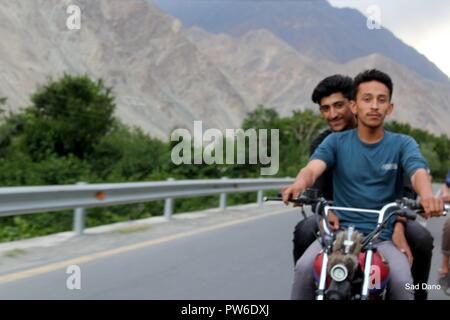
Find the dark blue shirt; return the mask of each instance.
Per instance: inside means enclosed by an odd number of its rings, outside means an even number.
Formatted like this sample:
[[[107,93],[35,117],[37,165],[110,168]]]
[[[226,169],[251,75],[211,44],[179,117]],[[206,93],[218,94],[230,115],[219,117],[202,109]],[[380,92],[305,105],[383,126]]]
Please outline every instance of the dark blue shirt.
[[[325,162],[328,168],[333,168],[333,198],[335,206],[339,206],[379,210],[386,204],[400,198],[402,193],[402,176],[404,171],[410,179],[418,168],[428,169],[428,163],[421,154],[417,143],[409,136],[390,132],[385,130],[383,139],[376,144],[366,144],[359,139],[356,129],[330,134],[319,146],[310,159],[319,159]],[[378,215],[371,213],[338,211],[337,214],[344,228],[351,224],[355,225],[356,229],[366,234],[375,229]],[[380,240],[386,240],[391,239],[395,217],[392,218],[380,235]]]

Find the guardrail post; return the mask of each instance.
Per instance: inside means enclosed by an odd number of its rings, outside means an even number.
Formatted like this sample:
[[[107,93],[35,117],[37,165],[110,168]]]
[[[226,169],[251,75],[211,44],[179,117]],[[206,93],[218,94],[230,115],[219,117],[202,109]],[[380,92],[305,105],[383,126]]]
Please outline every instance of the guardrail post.
[[[257,196],[257,203],[259,207],[262,207],[263,205],[263,190],[259,190]]]
[[[168,220],[170,220],[172,218],[173,210],[173,198],[166,198],[165,200],[164,213],[164,217]],[[174,179],[172,178],[168,178],[167,181],[174,181]]]
[[[86,211],[85,213],[85,208],[78,208],[74,209],[74,222],[73,229],[75,236],[81,236],[83,233],[85,225],[85,217]],[[78,182],[77,185],[85,185],[88,183],[82,182]]]
[[[226,210],[227,194],[225,193],[221,193],[220,196],[220,209],[221,211],[225,211]],[[225,180],[229,178],[226,177],[222,177],[221,179]]]
[[[263,190],[259,190],[257,194],[257,205],[260,207],[264,206],[263,205]]]

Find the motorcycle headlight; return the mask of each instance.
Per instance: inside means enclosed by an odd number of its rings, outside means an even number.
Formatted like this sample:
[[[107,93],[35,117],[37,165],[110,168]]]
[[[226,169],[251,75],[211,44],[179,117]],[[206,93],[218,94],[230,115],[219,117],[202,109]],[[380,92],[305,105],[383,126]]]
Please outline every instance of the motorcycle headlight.
[[[346,279],[348,275],[348,271],[346,267],[345,266],[341,264],[336,264],[338,265],[333,266],[330,271],[330,275],[333,280],[337,282],[341,282],[345,280]]]

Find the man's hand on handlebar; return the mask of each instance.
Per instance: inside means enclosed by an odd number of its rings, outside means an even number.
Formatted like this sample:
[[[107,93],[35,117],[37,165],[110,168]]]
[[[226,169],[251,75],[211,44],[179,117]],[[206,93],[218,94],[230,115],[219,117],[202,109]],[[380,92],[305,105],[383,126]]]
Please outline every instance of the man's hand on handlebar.
[[[294,183],[282,189],[282,197],[283,201],[287,206],[289,199],[294,198],[298,198],[300,194],[300,193],[304,191],[302,187],[297,185]],[[298,204],[294,204],[294,206],[299,206]]]
[[[423,216],[427,219],[431,217],[436,217],[441,216],[443,215],[443,211],[444,203],[442,199],[442,198],[435,197],[433,196],[434,197],[429,197],[421,199],[420,202],[424,210]]]

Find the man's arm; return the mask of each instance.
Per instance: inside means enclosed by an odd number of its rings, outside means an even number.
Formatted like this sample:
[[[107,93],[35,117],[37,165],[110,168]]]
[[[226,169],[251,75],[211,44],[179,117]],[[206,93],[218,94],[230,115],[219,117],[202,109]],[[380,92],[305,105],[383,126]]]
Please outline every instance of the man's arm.
[[[434,197],[430,177],[426,169],[428,166],[427,162],[421,153],[418,144],[412,137],[401,135],[402,139],[401,150],[401,160],[402,166],[409,177],[411,177],[411,182],[414,189],[419,196],[421,204],[424,209],[424,217],[428,218],[431,216],[440,216],[443,212],[443,203],[442,199]]]
[[[414,189],[420,197],[420,201],[424,209],[424,215],[426,219],[432,216],[438,216],[442,215],[443,209],[443,202],[441,198],[434,197],[431,182],[428,173],[425,169],[421,168],[415,171],[411,178],[411,182]]]
[[[318,159],[314,159],[309,162],[307,166],[302,169],[297,176],[293,184],[283,189],[282,194],[283,200],[285,204],[288,204],[288,200],[291,196],[294,198],[298,197],[301,192],[310,187],[314,184],[318,177],[320,177],[327,167],[326,163],[323,161]],[[339,230],[339,220],[336,215],[331,211],[328,216],[329,223],[333,230]]]
[[[283,200],[286,205],[288,200],[291,196],[295,198],[299,196],[299,194],[307,188],[311,187],[320,175],[325,171],[327,167],[325,162],[318,159],[314,159],[309,162],[304,168],[300,170],[293,184],[283,189],[282,194]]]

